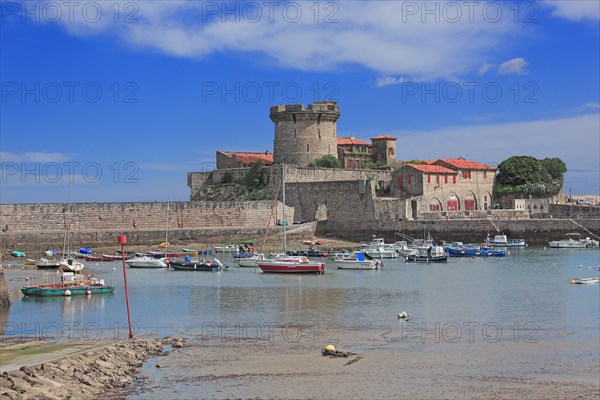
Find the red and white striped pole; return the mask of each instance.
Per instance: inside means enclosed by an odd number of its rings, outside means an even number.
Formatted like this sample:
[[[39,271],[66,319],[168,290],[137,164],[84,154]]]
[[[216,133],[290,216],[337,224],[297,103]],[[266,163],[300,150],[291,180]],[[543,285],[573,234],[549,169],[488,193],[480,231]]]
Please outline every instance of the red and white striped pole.
[[[126,273],[125,254],[124,250],[124,246],[126,243],[126,236],[121,234],[118,238],[118,242],[121,246],[122,263],[123,269],[124,280],[125,292],[127,312],[128,319],[129,333],[129,339],[133,338],[130,316],[130,310],[128,296],[128,289]]]

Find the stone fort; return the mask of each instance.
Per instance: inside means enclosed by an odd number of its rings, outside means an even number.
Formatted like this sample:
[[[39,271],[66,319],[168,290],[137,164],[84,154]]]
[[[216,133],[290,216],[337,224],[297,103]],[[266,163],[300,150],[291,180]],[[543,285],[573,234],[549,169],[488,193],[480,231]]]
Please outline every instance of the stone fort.
[[[274,152],[216,151],[217,169],[209,172],[188,172],[186,181],[191,190],[191,201],[183,202],[88,203],[64,204],[0,204],[0,252],[10,249],[39,250],[63,244],[65,228],[72,232],[74,246],[114,246],[117,234],[126,234],[131,245],[158,244],[165,238],[165,219],[170,221],[169,240],[173,243],[227,243],[250,238],[257,239],[269,231],[280,232],[273,214],[281,216],[285,212],[287,220],[306,220],[313,230],[302,235],[332,236],[355,241],[368,240],[373,234],[394,241],[397,231],[419,238],[426,229],[437,239],[479,242],[488,233],[501,231],[514,237],[526,237],[531,244],[542,244],[573,231],[586,231],[595,236],[599,235],[600,207],[543,203],[533,204],[531,199],[519,200],[521,206],[511,210],[491,208],[496,168],[465,159],[410,160],[410,154],[404,154],[405,161],[396,160],[396,137],[385,135],[372,136],[370,142],[351,137],[337,138],[336,124],[341,114],[336,101],[322,101],[307,105],[281,105],[270,108],[270,117],[274,124]],[[243,201],[222,190],[224,177],[228,176],[232,183],[243,182],[250,166],[260,161],[269,179],[265,200]],[[323,156],[331,156],[338,161],[338,168],[310,168],[311,162]],[[286,204],[282,202],[281,185],[285,168]]]

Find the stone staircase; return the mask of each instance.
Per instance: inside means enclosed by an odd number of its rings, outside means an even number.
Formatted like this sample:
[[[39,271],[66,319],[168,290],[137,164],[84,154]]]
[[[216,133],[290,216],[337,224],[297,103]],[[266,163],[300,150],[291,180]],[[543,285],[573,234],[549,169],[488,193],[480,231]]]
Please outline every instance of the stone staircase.
[[[600,239],[600,235],[597,234],[593,232],[589,229],[585,227],[579,223],[572,219],[569,219],[569,221],[585,231],[592,236],[597,238]]]

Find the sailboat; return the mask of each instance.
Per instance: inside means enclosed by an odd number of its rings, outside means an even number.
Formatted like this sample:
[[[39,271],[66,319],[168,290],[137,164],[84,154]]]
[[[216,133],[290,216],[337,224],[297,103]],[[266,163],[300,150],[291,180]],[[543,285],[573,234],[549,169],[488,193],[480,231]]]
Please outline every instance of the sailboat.
[[[67,272],[81,273],[84,267],[84,264],[76,260],[71,253],[70,248],[70,223],[69,219],[70,203],[70,182],[68,185],[68,199],[67,208],[65,216],[65,226],[66,230],[63,251],[63,257],[59,262],[59,267],[62,271]]]
[[[287,255],[287,222],[285,214],[285,207],[286,203],[285,192],[285,166],[282,162],[282,189],[283,211],[283,223],[284,252],[282,256],[277,256],[271,260],[260,260],[256,263],[262,271],[266,273],[324,273],[325,263],[312,261],[304,256],[293,256]]]

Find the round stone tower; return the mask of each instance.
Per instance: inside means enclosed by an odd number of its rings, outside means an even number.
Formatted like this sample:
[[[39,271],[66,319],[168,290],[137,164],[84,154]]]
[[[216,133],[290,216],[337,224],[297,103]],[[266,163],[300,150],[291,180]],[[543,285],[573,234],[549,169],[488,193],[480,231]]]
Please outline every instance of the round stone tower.
[[[295,164],[301,167],[305,167],[313,160],[326,155],[332,155],[337,159],[336,122],[340,115],[339,108],[335,101],[318,101],[305,107],[301,104],[278,105],[270,108],[270,117],[275,125],[275,130],[273,160],[275,164],[281,164],[283,160],[287,164]]]

